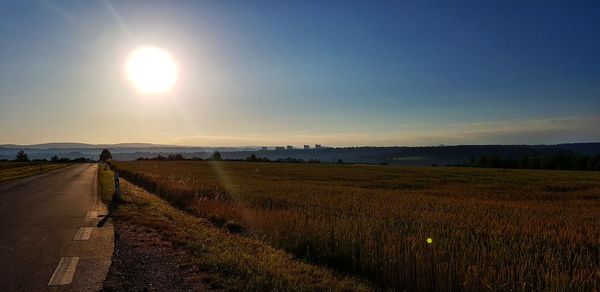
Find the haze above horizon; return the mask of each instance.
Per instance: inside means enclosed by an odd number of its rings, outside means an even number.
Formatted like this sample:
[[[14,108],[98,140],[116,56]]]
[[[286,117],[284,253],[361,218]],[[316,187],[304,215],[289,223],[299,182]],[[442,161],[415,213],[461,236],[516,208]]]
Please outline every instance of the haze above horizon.
[[[334,1],[330,2],[261,1],[253,3],[230,1],[45,1],[0,1],[0,144],[34,144],[59,141],[105,144],[137,142],[189,146],[222,146],[322,144],[332,146],[402,146],[451,144],[547,144],[600,141],[600,1],[564,1],[514,2],[502,1],[456,1],[449,5],[426,1],[403,2]],[[145,54],[133,71],[139,76],[128,76],[125,69],[129,56],[139,47],[159,48],[167,62]],[[174,71],[164,77],[148,73],[147,62]],[[131,84],[130,79],[138,80],[138,90]]]

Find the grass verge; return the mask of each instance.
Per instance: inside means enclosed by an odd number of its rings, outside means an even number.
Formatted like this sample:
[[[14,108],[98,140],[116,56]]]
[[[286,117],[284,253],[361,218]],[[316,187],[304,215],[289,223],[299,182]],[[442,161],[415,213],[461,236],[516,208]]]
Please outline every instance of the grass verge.
[[[111,203],[113,194],[115,189],[114,186],[114,175],[110,168],[101,162],[98,167],[98,189],[101,200],[107,205]]]
[[[122,179],[122,192],[124,203],[119,205],[114,214],[113,220],[126,223],[141,229],[149,229],[160,234],[162,240],[168,241],[183,251],[189,258],[189,263],[197,267],[202,273],[211,275],[208,281],[210,287],[224,290],[275,291],[364,291],[372,290],[367,283],[358,279],[337,274],[324,268],[311,265],[295,259],[288,253],[274,248],[259,240],[243,236],[231,234],[219,229],[204,219],[193,216],[173,207],[158,197]]]
[[[58,163],[60,164],[50,163],[37,164],[31,163],[16,163],[13,165],[9,165],[14,162],[9,162],[7,163],[3,163],[0,169],[0,182],[9,180],[22,178],[33,175],[69,166],[71,164],[66,164]]]

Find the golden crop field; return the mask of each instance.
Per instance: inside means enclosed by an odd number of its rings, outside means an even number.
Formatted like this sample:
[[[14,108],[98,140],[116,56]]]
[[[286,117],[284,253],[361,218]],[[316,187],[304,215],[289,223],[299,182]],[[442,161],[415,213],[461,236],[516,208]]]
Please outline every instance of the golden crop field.
[[[12,179],[16,179],[29,176],[35,174],[52,170],[68,166],[70,164],[62,163],[46,163],[24,162],[0,162],[0,182]]]
[[[380,287],[423,291],[428,290],[591,290],[600,290],[600,172],[517,170],[431,167],[405,167],[350,165],[261,163],[208,161],[201,162],[183,161],[176,162],[137,161],[115,163],[122,176],[164,197],[174,204],[196,215],[206,217],[219,225],[227,221],[239,222],[250,236],[257,237],[302,259],[346,273],[364,276]]]

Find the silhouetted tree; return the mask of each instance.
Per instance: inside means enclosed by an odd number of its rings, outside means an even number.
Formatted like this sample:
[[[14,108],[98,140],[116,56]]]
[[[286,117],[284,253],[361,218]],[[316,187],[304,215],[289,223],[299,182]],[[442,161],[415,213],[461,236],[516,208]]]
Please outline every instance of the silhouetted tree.
[[[29,161],[28,155],[22,150],[16,154],[16,158],[15,161],[17,161],[24,162]]]
[[[574,165],[574,169],[579,170],[587,170],[588,168],[588,163],[590,159],[588,156],[579,156],[575,161]],[[592,170],[591,168],[590,170]]]
[[[100,155],[100,159],[98,159],[102,162],[106,162],[108,160],[112,159],[112,156],[109,150],[107,149],[103,149]]]
[[[53,156],[52,156],[50,161],[53,162],[58,162],[59,161],[59,157],[55,155]]]
[[[180,154],[171,155],[173,154],[167,156],[169,157],[166,159],[176,161],[181,160],[185,160],[183,156]]]
[[[79,157],[79,158],[72,159],[71,162],[84,163],[86,163],[93,162],[93,161],[87,158],[83,157]]]
[[[597,154],[589,159],[588,164],[588,170],[600,170],[600,154]]]
[[[535,156],[529,156],[525,155],[517,160],[513,158],[505,158],[498,156],[483,156],[478,159],[472,159],[466,166],[497,168],[510,168],[533,169],[569,170],[600,170],[600,154],[593,156],[587,156],[580,153],[575,153],[567,151],[554,151]]]
[[[150,159],[151,160],[162,161],[166,160],[166,158],[159,154],[159,155],[155,157]]]
[[[221,154],[217,151],[216,150],[212,156],[212,159],[218,161],[222,160]]]

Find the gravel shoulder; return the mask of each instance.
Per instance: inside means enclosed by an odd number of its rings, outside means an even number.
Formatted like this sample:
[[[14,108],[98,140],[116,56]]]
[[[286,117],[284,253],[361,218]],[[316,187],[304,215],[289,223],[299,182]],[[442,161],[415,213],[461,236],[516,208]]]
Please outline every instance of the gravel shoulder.
[[[210,279],[193,265],[187,262],[185,252],[174,247],[171,242],[163,240],[155,230],[130,223],[117,220],[115,224],[115,250],[112,265],[104,285],[104,291],[129,291],[133,290],[154,291],[210,291],[209,286],[204,283],[204,279]]]

